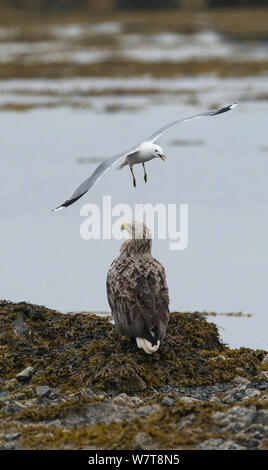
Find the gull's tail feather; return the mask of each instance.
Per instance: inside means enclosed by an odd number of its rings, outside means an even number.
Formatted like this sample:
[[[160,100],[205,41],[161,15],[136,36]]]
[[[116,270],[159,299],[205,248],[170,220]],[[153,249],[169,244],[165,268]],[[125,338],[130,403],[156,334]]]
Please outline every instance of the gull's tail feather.
[[[115,167],[116,170],[122,169],[124,167],[128,164],[128,162],[126,158],[122,163]]]

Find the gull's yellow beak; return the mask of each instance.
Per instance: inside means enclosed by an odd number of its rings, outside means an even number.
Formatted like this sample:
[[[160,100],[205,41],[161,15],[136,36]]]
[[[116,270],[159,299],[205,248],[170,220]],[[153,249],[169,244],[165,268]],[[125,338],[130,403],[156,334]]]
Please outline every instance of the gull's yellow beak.
[[[159,156],[161,157],[160,158],[164,161],[165,161],[167,157],[163,154]]]
[[[121,226],[121,230],[124,230],[125,228],[125,226],[124,222]]]

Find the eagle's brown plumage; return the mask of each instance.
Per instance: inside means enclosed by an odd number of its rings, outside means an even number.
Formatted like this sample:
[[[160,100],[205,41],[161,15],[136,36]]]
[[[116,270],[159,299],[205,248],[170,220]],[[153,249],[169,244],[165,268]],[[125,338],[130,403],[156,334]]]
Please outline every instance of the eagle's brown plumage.
[[[107,292],[108,300],[116,326],[123,335],[127,335],[136,338],[138,346],[143,348],[146,352],[150,354],[157,350],[160,344],[160,340],[164,337],[169,316],[169,298],[164,267],[151,255],[152,236],[149,230],[144,224],[137,222],[129,222],[121,226],[130,233],[131,238],[123,243],[121,247],[119,256],[113,261],[107,275]]]

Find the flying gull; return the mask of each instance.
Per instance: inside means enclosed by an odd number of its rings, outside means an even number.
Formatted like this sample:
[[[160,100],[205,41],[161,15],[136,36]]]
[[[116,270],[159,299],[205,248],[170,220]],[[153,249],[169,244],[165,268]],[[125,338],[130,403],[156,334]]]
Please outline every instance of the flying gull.
[[[164,162],[166,158],[161,147],[155,143],[165,132],[174,127],[188,121],[195,119],[219,115],[231,110],[238,104],[234,103],[230,105],[217,110],[214,110],[198,114],[182,119],[171,122],[163,126],[150,136],[147,140],[142,142],[128,150],[111,157],[103,161],[95,170],[75,191],[72,196],[59,206],[51,210],[54,211],[60,210],[71,205],[87,193],[92,186],[111,168],[116,167],[120,169],[127,165],[129,166],[132,174],[134,188],[137,185],[133,171],[133,165],[141,163],[144,170],[144,181],[147,182],[147,174],[145,168],[145,162],[149,161],[155,158],[161,158]]]

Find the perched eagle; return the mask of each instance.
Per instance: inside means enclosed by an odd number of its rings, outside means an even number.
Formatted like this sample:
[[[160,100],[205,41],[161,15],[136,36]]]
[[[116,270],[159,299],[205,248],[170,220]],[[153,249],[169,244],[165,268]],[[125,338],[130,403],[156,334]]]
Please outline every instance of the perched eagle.
[[[113,261],[107,275],[107,294],[108,300],[116,326],[122,334],[136,338],[136,341],[139,348],[143,348],[147,354],[151,354],[159,348],[160,340],[164,338],[167,324],[169,317],[169,296],[164,267],[155,259],[151,256],[152,236],[150,230],[142,223],[134,221],[122,224],[121,229],[127,230],[131,238],[122,243],[119,256]]]

